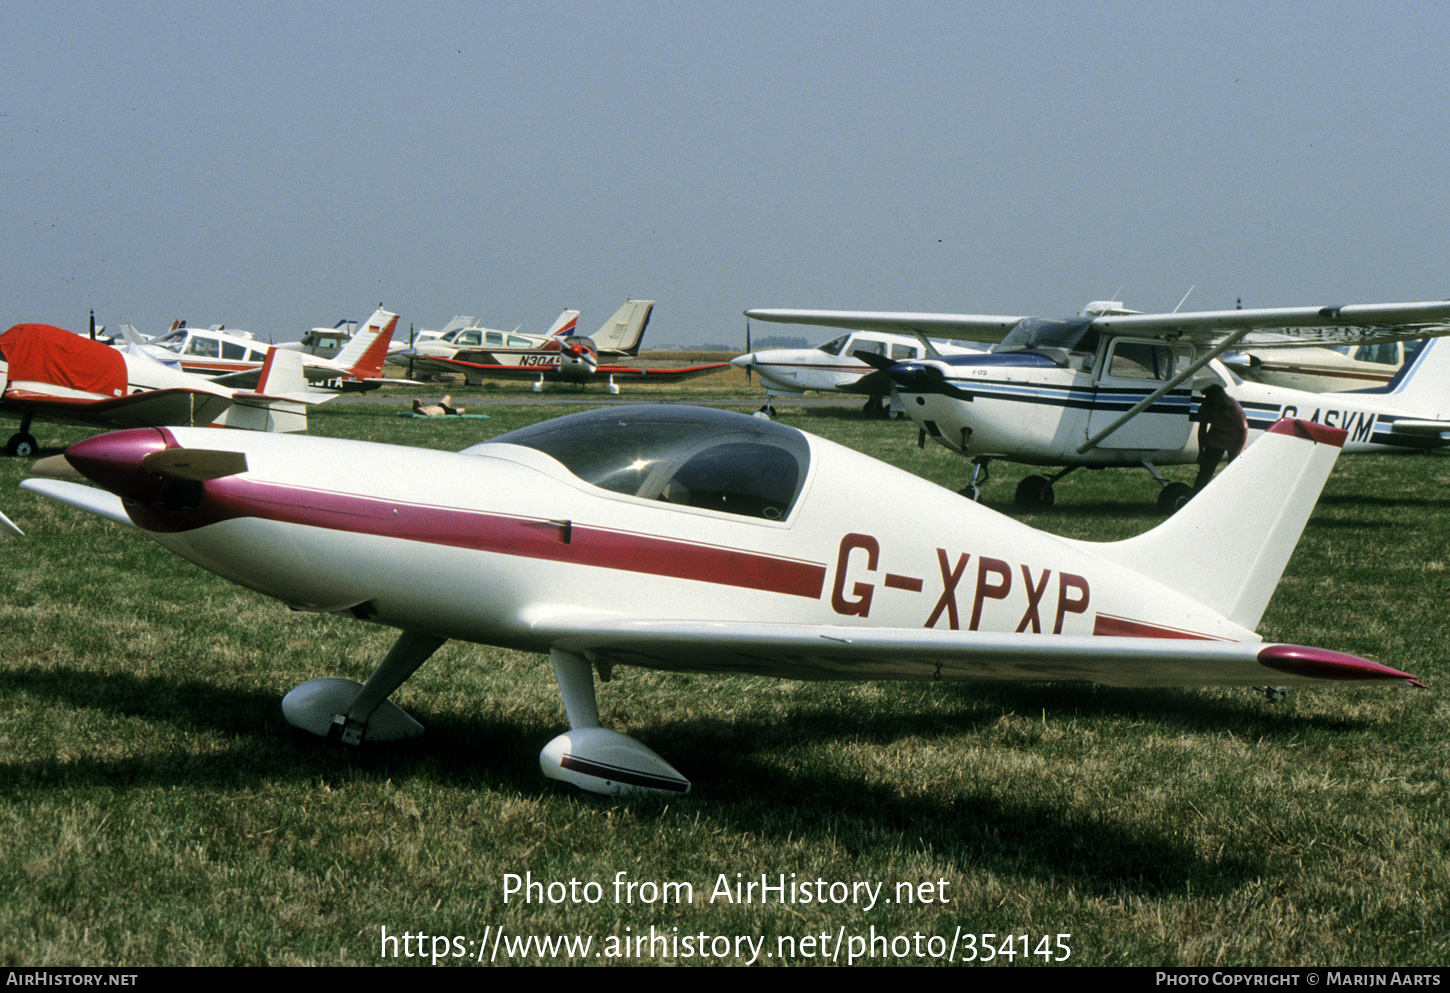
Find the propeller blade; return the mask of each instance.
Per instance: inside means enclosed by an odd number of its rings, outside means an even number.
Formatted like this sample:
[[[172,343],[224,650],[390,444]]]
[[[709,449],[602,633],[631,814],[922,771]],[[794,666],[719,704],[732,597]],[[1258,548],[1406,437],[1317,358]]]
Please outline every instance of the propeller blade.
[[[853,356],[878,371],[886,373],[904,392],[941,394],[969,402],[974,400],[974,394],[946,381],[939,369],[932,365],[915,362],[899,363],[877,353],[862,351],[854,351]]]
[[[63,453],[36,460],[31,466],[30,475],[58,479],[86,479],[65,457]]]
[[[750,321],[747,317],[745,329],[745,354],[752,354]],[[752,383],[752,374],[753,368],[748,363],[745,367],[748,388]]]
[[[149,454],[141,460],[142,468],[158,475],[189,481],[205,481],[243,473],[249,470],[245,453],[199,449],[172,448]]]
[[[881,354],[862,350],[852,352],[852,356],[879,371],[888,371],[897,363]]]

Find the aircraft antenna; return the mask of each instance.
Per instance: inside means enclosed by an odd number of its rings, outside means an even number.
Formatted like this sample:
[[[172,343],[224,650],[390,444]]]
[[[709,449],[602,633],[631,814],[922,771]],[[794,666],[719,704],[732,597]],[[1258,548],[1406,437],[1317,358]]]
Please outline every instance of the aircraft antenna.
[[[1173,313],[1177,313],[1186,301],[1196,287],[1196,284],[1190,286],[1189,290],[1184,295],[1177,306],[1174,309]]]
[[[96,339],[96,328],[94,315],[94,311],[93,307],[90,311],[89,326],[89,334],[90,340],[95,341]]]

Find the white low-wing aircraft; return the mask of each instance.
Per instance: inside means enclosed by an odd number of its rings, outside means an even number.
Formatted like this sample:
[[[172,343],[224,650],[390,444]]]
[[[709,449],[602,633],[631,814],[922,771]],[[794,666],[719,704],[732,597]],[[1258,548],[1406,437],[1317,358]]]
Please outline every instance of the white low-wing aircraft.
[[[906,331],[999,340],[989,353],[915,360],[894,364],[863,355],[891,376],[903,406],[927,436],[975,461],[969,492],[976,496],[982,471],[992,459],[1066,468],[1051,478],[1031,476],[1020,484],[1016,500],[1025,505],[1051,503],[1053,482],[1079,467],[1142,466],[1160,482],[1159,508],[1170,513],[1188,501],[1190,488],[1163,480],[1156,465],[1194,462],[1198,453],[1190,424],[1197,411],[1192,392],[1195,376],[1221,378],[1250,415],[1250,427],[1260,432],[1283,413],[1353,428],[1351,451],[1422,449],[1444,445],[1450,437],[1450,407],[1441,400],[1422,404],[1418,397],[1438,387],[1436,372],[1419,373],[1419,383],[1410,386],[1411,365],[1382,393],[1311,394],[1263,385],[1237,383],[1220,367],[1206,368],[1220,353],[1236,348],[1389,341],[1450,334],[1450,301],[1153,314],[1126,311],[1117,303],[1096,302],[1080,316],[1068,318],[821,311],[749,310],[752,319],[875,330]],[[1437,363],[1450,348],[1421,349],[1421,363]]]
[[[1095,543],[1050,536],[862,454],[766,419],[699,408],[634,406],[576,414],[511,432],[457,454],[352,441],[178,428],[135,429],[91,438],[37,465],[36,473],[76,472],[95,484],[32,476],[23,488],[137,528],[201,567],[301,610],[342,614],[401,629],[400,638],[365,684],[330,677],[301,684],[283,699],[283,715],[294,726],[354,743],[420,735],[422,727],[386,698],[446,640],[455,639],[551,654],[570,727],[541,752],[543,772],[593,791],[688,790],[688,780],[646,746],[598,724],[593,670],[607,680],[619,664],[688,672],[743,672],[804,679],[1070,680],[1121,686],[1275,685],[1331,681],[1417,683],[1413,677],[1371,661],[1323,649],[1263,643],[1254,631],[1336,458],[1345,433],[1319,425],[1285,420],[1219,475],[1187,509],[1152,531],[1126,541]],[[606,603],[579,593],[603,586],[613,591]],[[1236,522],[1232,549],[1221,540],[1224,520]]]

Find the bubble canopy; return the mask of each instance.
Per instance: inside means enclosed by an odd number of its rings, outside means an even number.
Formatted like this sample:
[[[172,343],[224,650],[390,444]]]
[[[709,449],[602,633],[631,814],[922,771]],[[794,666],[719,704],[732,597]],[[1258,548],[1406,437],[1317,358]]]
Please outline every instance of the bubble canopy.
[[[610,408],[560,417],[511,432],[465,450],[463,454],[479,454],[492,445],[505,444],[529,447],[552,457],[582,481],[616,493],[675,504],[770,520],[784,520],[801,492],[810,462],[810,446],[802,432],[764,419],[704,408],[642,405]]]

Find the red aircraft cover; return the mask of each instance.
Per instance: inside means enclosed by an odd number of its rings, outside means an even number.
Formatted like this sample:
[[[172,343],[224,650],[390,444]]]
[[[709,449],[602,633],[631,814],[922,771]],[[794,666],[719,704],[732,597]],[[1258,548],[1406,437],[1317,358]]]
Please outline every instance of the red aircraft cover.
[[[116,349],[57,327],[41,324],[19,324],[0,335],[0,351],[9,363],[8,377],[11,382],[37,382],[80,390],[110,397],[124,397],[127,392],[127,370],[124,359]]]

